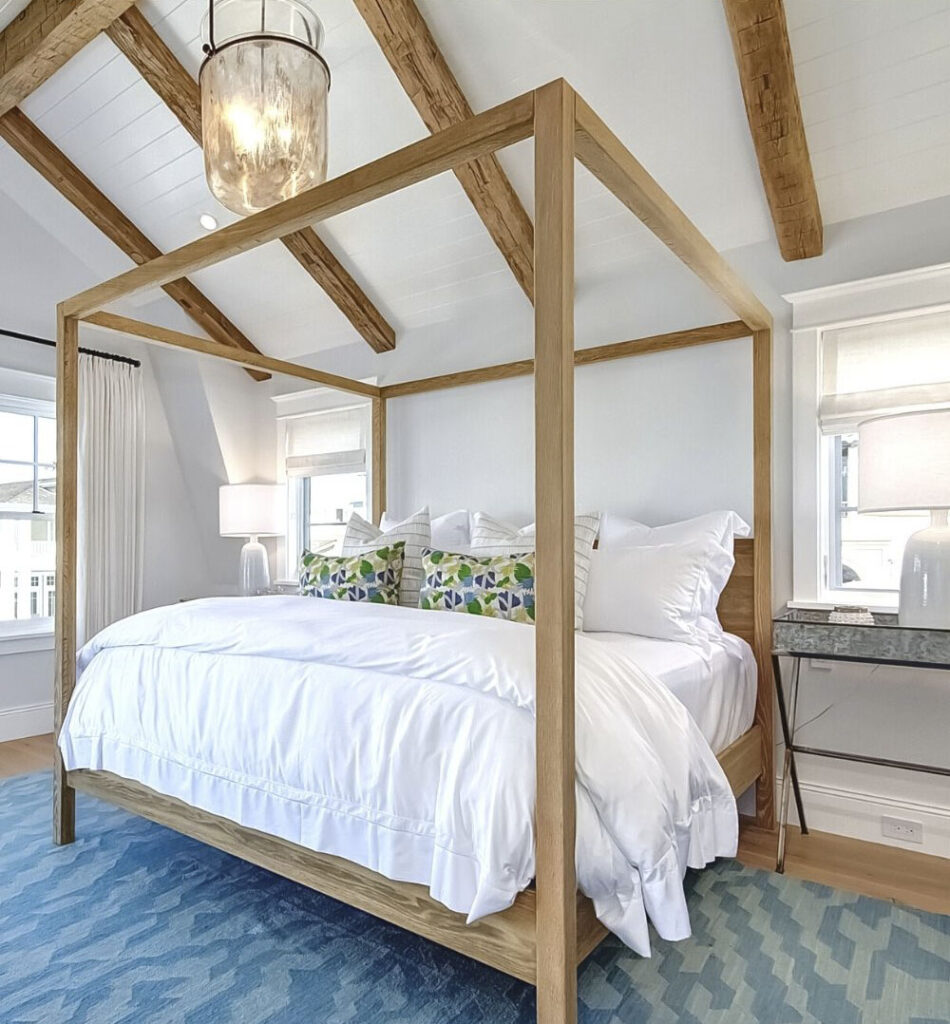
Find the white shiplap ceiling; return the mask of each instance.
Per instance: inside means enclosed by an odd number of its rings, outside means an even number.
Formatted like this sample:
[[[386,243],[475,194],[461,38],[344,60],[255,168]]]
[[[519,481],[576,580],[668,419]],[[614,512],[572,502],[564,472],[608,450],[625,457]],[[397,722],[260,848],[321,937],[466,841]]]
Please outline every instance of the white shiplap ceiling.
[[[773,237],[738,85],[720,0],[421,0],[420,6],[475,110],[480,110],[562,75],[590,102],[718,248],[725,250]],[[950,0],[785,0],[804,114],[825,221],[831,222],[950,193]],[[175,248],[199,235],[198,215],[208,210],[224,225],[234,218],[214,202],[205,185],[201,154],[191,138],[104,35],[88,46],[22,104],[26,113],[161,249]],[[443,176],[324,223],[318,229],[405,340],[418,328],[461,323],[489,302],[499,319],[524,319],[527,301],[452,174]],[[350,0],[312,0],[327,30],[326,55],[332,70],[329,174],[336,175],[422,137],[426,130]],[[265,351],[288,358],[361,341],[339,311],[281,246],[273,245],[193,276],[197,285]],[[649,253],[667,259],[654,239],[585,173],[579,172],[577,191],[578,286],[606,267],[622,286],[622,270]],[[76,217],[56,193],[0,142],[0,189],[89,266],[91,283],[129,264]],[[207,0],[143,0],[141,8],[192,74],[200,62],[200,24]],[[532,191],[532,149],[525,143],[500,156],[529,211]],[[25,3],[15,0],[0,12],[2,25]]]
[[[823,216],[826,222],[836,222],[950,194],[950,4],[945,0],[787,0],[786,6],[801,103]]]

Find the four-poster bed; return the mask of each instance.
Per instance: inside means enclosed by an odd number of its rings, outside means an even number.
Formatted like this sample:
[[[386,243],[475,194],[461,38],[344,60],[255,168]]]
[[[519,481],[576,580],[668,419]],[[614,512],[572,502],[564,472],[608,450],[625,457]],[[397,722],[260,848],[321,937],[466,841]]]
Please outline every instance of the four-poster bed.
[[[386,505],[386,402],[420,392],[533,373],[535,378],[537,562],[536,695],[536,882],[508,909],[470,924],[434,900],[423,886],[392,881],[368,869],[244,827],[103,771],[65,771],[59,752],[54,780],[54,840],[60,844],[74,840],[75,790],[84,790],[319,890],[536,985],[539,1021],[560,1024],[576,1019],[576,968],[606,933],[589,900],[579,895],[575,876],[574,593],[573,381],[575,365],[751,336],[754,415],[754,537],[737,543],[735,570],[718,606],[723,628],[746,639],[754,648],[759,673],[754,726],[718,756],[735,794],[757,783],[756,821],[765,828],[773,826],[770,631],[770,467],[771,317],[763,306],[625,148],[564,81],[558,80],[178,249],[65,301],[58,310],[57,674],[55,696],[55,729],[61,729],[76,680],[77,351],[81,321],[264,370],[282,372],[372,400],[372,505],[377,522]],[[531,136],[535,141],[535,359],[415,381],[376,387],[103,312],[112,301],[180,277]],[[574,352],[573,330],[573,184],[575,156],[735,311],[738,321]]]

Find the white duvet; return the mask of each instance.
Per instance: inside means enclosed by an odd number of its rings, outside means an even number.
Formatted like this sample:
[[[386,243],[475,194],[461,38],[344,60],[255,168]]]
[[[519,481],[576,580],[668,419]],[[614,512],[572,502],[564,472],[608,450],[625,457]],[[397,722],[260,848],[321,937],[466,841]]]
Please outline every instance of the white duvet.
[[[534,628],[473,616],[293,597],[199,600],[139,614],[108,627],[79,652],[80,678],[59,740],[67,767],[108,770],[242,824],[363,865],[391,878],[425,884],[437,900],[472,920],[506,908],[534,877]],[[580,890],[593,899],[599,919],[635,951],[649,955],[648,917],[664,939],[683,939],[691,933],[682,883],[685,870],[736,852],[736,803],[718,762],[684,707],[664,686],[623,653],[581,635],[576,638],[577,868]]]

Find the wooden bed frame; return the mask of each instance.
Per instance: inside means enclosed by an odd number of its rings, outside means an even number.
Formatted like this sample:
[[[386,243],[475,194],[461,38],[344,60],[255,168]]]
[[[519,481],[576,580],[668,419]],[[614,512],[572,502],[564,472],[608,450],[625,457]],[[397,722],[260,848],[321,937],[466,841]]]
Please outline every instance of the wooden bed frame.
[[[555,81],[148,262],[63,302],[58,307],[57,429],[58,439],[55,727],[58,735],[75,685],[79,324],[85,322],[258,369],[287,374],[372,399],[372,507],[377,520],[386,502],[386,408],[389,400],[426,391],[530,374],[535,375],[537,562],[537,846],[535,887],[523,892],[510,909],[470,925],[430,897],[424,886],[394,882],[356,865],[238,825],[105,772],[65,771],[58,750],[54,776],[54,841],[61,845],[75,838],[75,790],[83,790],[341,900],[536,985],[538,1020],[546,1024],[575,1022],[577,967],[606,934],[589,901],[578,894],[575,873],[573,378],[575,365],[752,336],[754,538],[737,543],[736,566],[719,606],[723,626],[751,642],[759,665],[755,726],[718,757],[737,794],[756,783],[756,824],[774,827],[772,750],[770,493],[771,489],[771,317],[768,311],[584,101],[562,80]],[[401,383],[370,385],[104,312],[114,300],[164,284],[527,138],[535,139],[535,359]],[[737,321],[577,351],[573,350],[573,186],[576,157],[735,312]]]

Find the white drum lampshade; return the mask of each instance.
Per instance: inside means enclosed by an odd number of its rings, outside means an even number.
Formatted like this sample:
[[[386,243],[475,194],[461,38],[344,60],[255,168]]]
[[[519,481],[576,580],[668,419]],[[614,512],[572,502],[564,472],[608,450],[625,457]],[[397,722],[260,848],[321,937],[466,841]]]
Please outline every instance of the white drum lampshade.
[[[249,537],[242,550],[240,568],[240,591],[245,596],[263,593],[271,585],[266,548],[257,539],[262,536],[279,536],[285,534],[286,524],[285,488],[279,485],[260,484],[221,485],[219,492],[219,532],[222,537]]]
[[[950,628],[950,534],[947,512],[950,507],[950,408],[888,415],[859,423],[859,511],[871,513],[924,510],[931,513],[931,526],[914,534],[908,541],[902,562],[899,619],[901,625],[935,628]]]

